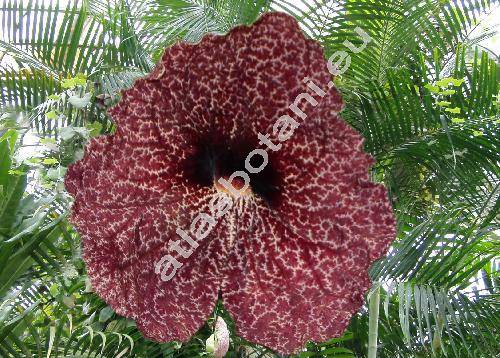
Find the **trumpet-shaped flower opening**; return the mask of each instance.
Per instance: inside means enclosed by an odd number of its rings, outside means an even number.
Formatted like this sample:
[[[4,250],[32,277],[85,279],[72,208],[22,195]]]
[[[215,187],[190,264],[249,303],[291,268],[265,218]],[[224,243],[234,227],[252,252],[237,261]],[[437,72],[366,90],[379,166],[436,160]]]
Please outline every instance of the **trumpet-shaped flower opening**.
[[[342,334],[354,313],[361,307],[364,295],[370,285],[368,270],[371,263],[384,255],[395,234],[395,222],[385,188],[369,180],[368,171],[374,160],[363,151],[363,138],[339,117],[343,104],[339,93],[330,82],[331,76],[320,46],[303,35],[295,19],[280,13],[267,13],[251,26],[237,27],[225,36],[207,35],[197,44],[178,43],[168,48],[154,70],[123,93],[121,101],[109,111],[118,126],[114,135],[96,137],[87,145],[83,159],[69,167],[65,183],[75,200],[71,218],[82,237],[83,255],[94,290],[119,314],[134,319],[145,336],[158,341],[188,340],[208,318],[220,294],[224,305],[234,318],[238,335],[283,353],[297,352],[308,340],[323,341]]]

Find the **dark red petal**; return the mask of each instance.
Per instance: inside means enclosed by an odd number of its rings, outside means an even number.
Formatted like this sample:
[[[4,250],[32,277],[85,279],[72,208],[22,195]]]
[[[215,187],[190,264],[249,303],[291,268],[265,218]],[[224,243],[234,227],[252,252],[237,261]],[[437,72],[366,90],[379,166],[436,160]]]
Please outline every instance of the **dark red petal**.
[[[246,239],[237,242],[234,252],[228,259],[228,269],[223,290],[223,298],[225,306],[235,319],[238,334],[249,340],[269,347],[283,354],[298,352],[308,340],[321,341],[341,335],[347,326],[351,317],[360,307],[363,301],[363,294],[370,284],[367,273],[368,259],[367,247],[361,240],[337,245],[333,243],[329,246],[321,243],[314,243],[295,234],[287,225],[266,209],[261,208],[240,218],[244,223],[236,234]]]
[[[255,132],[262,131],[268,132],[279,116],[290,113],[289,107],[300,93],[306,92],[307,84],[303,79],[308,78],[314,80],[317,84],[325,86],[331,78],[326,65],[321,48],[318,44],[305,38],[296,20],[289,16],[281,13],[270,13],[262,16],[253,26],[251,32],[235,33],[234,38],[235,46],[240,47],[237,58],[237,63],[240,70],[241,83],[252,113],[252,125]],[[339,93],[336,94],[337,101],[331,109],[338,112],[342,105]],[[299,107],[304,108],[304,102],[300,101]]]
[[[220,240],[216,237],[207,238],[206,242],[201,242],[198,248],[188,260],[169,248],[170,243],[180,239],[175,232],[176,227],[182,228],[188,231],[189,225],[186,217],[173,221],[171,225],[172,231],[163,235],[164,229],[160,232],[145,232],[142,242],[146,242],[154,238],[158,238],[159,245],[142,254],[142,259],[137,278],[140,283],[140,293],[144,303],[144,307],[137,319],[138,326],[146,337],[159,341],[186,341],[197,331],[208,318],[213,309],[218,296],[219,288],[217,274],[216,257],[210,254],[215,251],[220,251]],[[158,273],[154,272],[154,266],[163,256],[170,254],[183,264],[170,281],[162,281]],[[196,215],[203,207],[189,205],[184,208],[187,214]],[[153,214],[151,220],[157,224],[169,220],[161,215],[158,217]],[[188,249],[189,245],[183,243],[182,247]]]
[[[71,219],[82,236],[83,257],[87,265],[88,274],[97,293],[120,314],[137,320],[145,335],[163,341],[188,339],[203,323],[213,309],[219,291],[214,264],[207,266],[208,259],[213,260],[208,251],[200,247],[193,256],[194,260],[184,260],[184,265],[173,281],[163,282],[158,274],[154,273],[155,263],[168,251],[172,239],[178,239],[175,230],[179,227],[189,227],[192,218],[207,205],[207,201],[215,189],[195,187],[181,178],[176,165],[182,152],[175,152],[182,146],[170,146],[170,150],[159,141],[151,140],[143,144],[131,141],[131,137],[119,132],[112,136],[104,136],[92,140],[86,149],[84,158],[70,167],[66,179],[66,187],[75,198]],[[219,241],[206,239],[208,244],[214,245]]]
[[[119,314],[136,319],[139,327],[147,337],[161,341],[186,340],[199,329],[212,310],[217,298],[219,287],[217,276],[216,258],[212,252],[223,252],[219,238],[207,238],[187,261],[169,248],[171,241],[180,239],[174,231],[179,227],[188,229],[191,220],[198,212],[206,209],[206,203],[202,205],[211,195],[206,192],[193,192],[182,196],[180,201],[168,204],[134,206],[122,208],[111,208],[91,202],[89,207],[83,201],[73,206],[72,219],[82,236],[83,256],[87,264],[88,274],[97,293]],[[166,254],[171,254],[183,264],[172,281],[164,282],[154,270],[155,264]]]
[[[158,78],[163,90],[160,102],[166,114],[158,120],[160,128],[174,126],[197,133],[207,133],[223,130],[224,134],[231,138],[240,134],[244,128],[252,128],[254,135],[259,131],[268,131],[279,116],[287,113],[296,96],[306,90],[307,84],[303,79],[307,77],[325,89],[331,79],[319,44],[305,37],[294,19],[282,13],[266,13],[250,27],[244,26],[237,27],[225,36],[206,35],[197,45],[177,44],[166,50],[160,63],[151,78]],[[335,101],[330,103],[332,110],[338,112],[343,105],[339,93],[333,88]],[[301,101],[299,107],[305,104]]]
[[[389,245],[395,236],[395,221],[385,188],[381,185],[370,183],[368,173],[374,159],[363,151],[363,139],[355,130],[334,114],[326,112],[328,107],[320,103],[303,124],[295,132],[292,138],[284,143],[282,149],[273,157],[276,170],[286,174],[281,188],[279,204],[275,209],[276,215],[289,224],[296,233],[313,242],[323,242],[330,245],[338,244],[339,240],[361,239],[367,243],[371,261],[378,259],[386,252]],[[329,118],[329,122],[320,123],[316,117]],[[323,100],[328,103],[329,97]]]
[[[278,171],[285,174],[280,193],[279,204],[271,208],[259,201],[247,205],[235,235],[241,238],[230,258],[230,264],[223,289],[225,305],[236,320],[239,334],[248,339],[267,346],[282,353],[296,352],[309,340],[321,341],[342,334],[353,315],[362,305],[364,294],[369,287],[368,269],[371,263],[385,253],[395,234],[395,223],[385,187],[368,182],[368,171],[374,160],[362,151],[362,137],[337,116],[328,104],[336,98],[329,94],[309,115],[307,119],[295,132],[291,139],[283,143],[283,148],[274,154],[273,164]]]

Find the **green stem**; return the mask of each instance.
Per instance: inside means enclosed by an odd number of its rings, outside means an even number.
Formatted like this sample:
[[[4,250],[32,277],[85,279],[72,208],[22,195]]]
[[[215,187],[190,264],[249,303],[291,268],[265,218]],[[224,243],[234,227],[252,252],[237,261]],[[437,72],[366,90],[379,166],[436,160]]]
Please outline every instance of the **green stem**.
[[[371,295],[369,301],[369,323],[368,346],[368,358],[377,358],[377,350],[378,328],[379,309],[380,297],[380,288],[378,285]]]

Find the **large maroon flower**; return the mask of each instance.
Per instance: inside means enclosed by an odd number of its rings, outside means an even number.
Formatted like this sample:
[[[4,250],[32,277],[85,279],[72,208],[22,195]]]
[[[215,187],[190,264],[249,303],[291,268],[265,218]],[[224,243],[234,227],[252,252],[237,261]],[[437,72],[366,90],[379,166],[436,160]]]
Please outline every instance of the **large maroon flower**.
[[[395,233],[394,219],[384,186],[369,182],[368,170],[374,160],[362,150],[362,137],[337,116],[343,105],[339,92],[329,83],[331,77],[319,45],[303,36],[296,21],[285,14],[271,13],[262,16],[254,25],[237,27],[225,36],[206,35],[199,44],[178,43],[167,49],[153,72],[123,92],[122,101],[109,112],[118,124],[116,134],[91,139],[83,159],[69,167],[65,185],[75,199],[71,218],[82,237],[84,258],[94,290],[120,314],[134,319],[145,336],[159,341],[186,340],[201,326],[211,312],[220,293],[225,306],[235,319],[239,335],[283,353],[297,352],[308,340],[320,341],[342,334],[352,316],[362,305],[363,296],[370,284],[367,272],[370,263],[384,254]],[[250,187],[242,195],[233,197],[216,180],[229,177],[236,170],[245,170],[245,156],[255,148],[265,148],[269,155],[267,167],[258,174],[250,174]],[[226,198],[234,200],[231,209],[216,221],[207,237],[197,241],[196,249],[175,232],[179,227],[193,237],[198,227],[191,222],[200,213],[210,213],[213,201]],[[170,280],[164,282],[154,267],[168,254],[182,264]],[[301,125],[297,128],[276,125],[277,119],[288,114]],[[305,100],[301,93],[308,93],[318,102],[316,106]],[[289,108],[294,102],[304,112],[304,118]],[[264,163],[255,156],[251,161],[254,167]],[[314,84],[326,91],[321,97]]]

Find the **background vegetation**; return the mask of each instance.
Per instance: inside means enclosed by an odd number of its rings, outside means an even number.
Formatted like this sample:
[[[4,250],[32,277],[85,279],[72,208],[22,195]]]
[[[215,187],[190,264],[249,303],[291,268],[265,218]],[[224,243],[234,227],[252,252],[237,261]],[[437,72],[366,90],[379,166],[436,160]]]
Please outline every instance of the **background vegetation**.
[[[308,35],[322,44],[328,57],[348,39],[355,43],[360,39],[353,29],[360,25],[373,39],[366,50],[352,56],[350,71],[335,80],[348,104],[342,116],[366,137],[366,149],[378,159],[373,171],[374,179],[387,185],[397,213],[399,234],[387,258],[376,263],[370,272],[375,284],[369,295],[369,304],[356,315],[344,336],[322,344],[310,343],[300,357],[442,357],[493,357],[499,355],[498,198],[499,194],[498,145],[499,66],[496,54],[477,44],[494,33],[488,30],[474,31],[485,16],[499,7],[489,0],[342,0],[338,1],[244,0],[117,0],[106,2],[90,0],[76,2],[0,0],[0,81],[2,86],[0,132],[0,357],[92,356],[107,357],[193,357],[206,355],[205,342],[214,329],[211,318],[188,344],[151,342],[143,338],[133,322],[117,315],[92,292],[80,254],[79,236],[66,220],[71,202],[61,182],[68,164],[82,156],[82,147],[90,137],[111,132],[114,127],[105,110],[119,99],[121,90],[151,70],[164,48],[178,40],[197,41],[207,32],[225,33],[239,23],[251,24],[262,12],[276,9],[295,15]],[[230,357],[272,357],[274,353],[238,338],[231,323]],[[229,323],[230,319],[219,304],[218,311]]]

